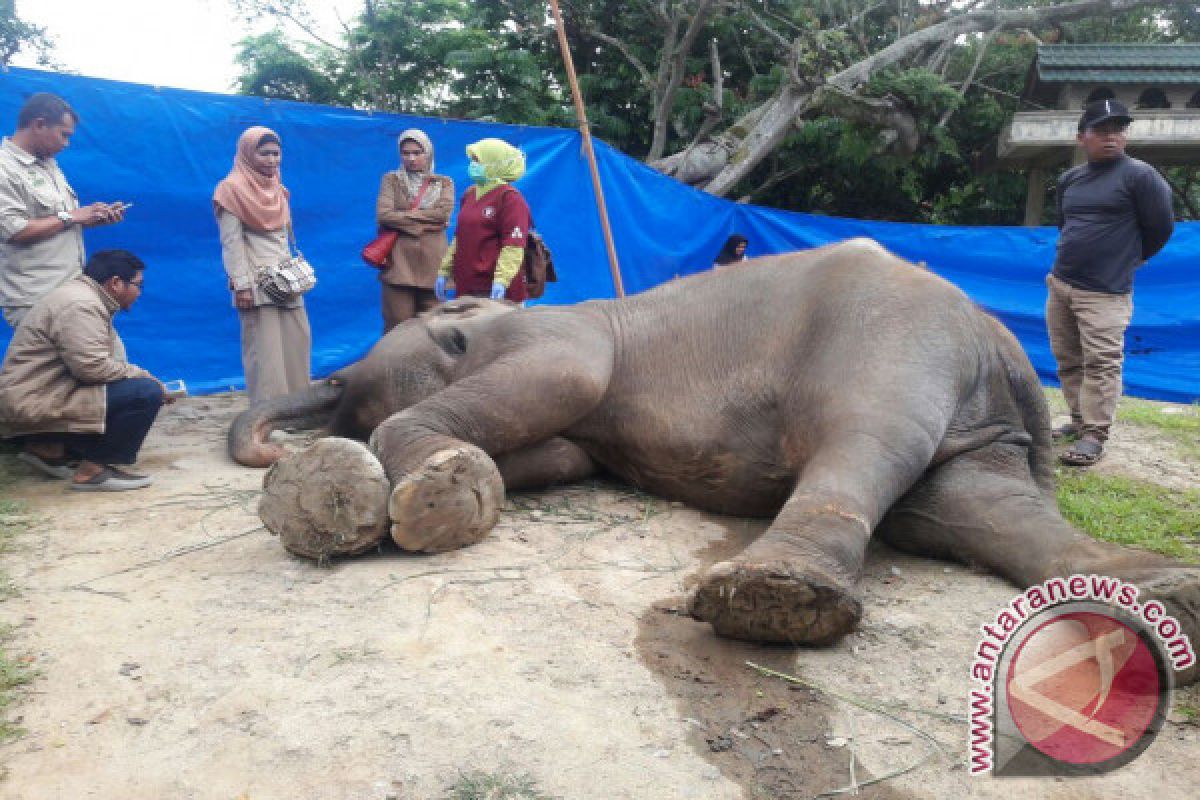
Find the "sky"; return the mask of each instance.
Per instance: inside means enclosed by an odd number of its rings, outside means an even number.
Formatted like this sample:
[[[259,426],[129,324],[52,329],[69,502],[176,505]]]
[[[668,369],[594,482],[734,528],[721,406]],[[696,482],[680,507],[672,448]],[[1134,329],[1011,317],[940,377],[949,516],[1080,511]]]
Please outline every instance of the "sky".
[[[244,36],[271,29],[267,23],[249,29],[227,0],[110,0],[103,2],[72,0],[17,0],[17,14],[27,22],[43,27],[56,43],[51,57],[65,69],[82,75],[163,86],[231,94],[237,70],[234,64],[235,43]],[[362,8],[362,0],[313,0],[308,5],[322,35],[335,36],[341,29],[337,14],[348,21]],[[32,54],[20,53],[12,62],[14,66],[37,67]]]

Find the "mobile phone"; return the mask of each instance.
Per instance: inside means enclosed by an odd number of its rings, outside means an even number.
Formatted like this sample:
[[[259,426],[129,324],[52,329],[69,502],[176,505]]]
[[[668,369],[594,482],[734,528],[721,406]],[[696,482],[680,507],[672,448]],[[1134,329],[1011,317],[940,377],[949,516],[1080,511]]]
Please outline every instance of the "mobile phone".
[[[164,382],[164,386],[167,396],[173,398],[182,398],[187,396],[187,389],[184,381],[182,379]]]

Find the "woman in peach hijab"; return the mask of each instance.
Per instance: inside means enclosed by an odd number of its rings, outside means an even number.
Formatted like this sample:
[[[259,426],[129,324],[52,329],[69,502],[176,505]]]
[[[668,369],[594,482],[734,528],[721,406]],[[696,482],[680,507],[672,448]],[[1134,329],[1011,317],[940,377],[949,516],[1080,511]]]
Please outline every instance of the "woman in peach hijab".
[[[250,127],[239,138],[232,171],[217,186],[212,199],[220,232],[223,260],[241,326],[242,361],[251,405],[307,387],[310,381],[311,333],[302,297],[298,295],[283,302],[276,302],[258,288],[255,278],[257,268],[279,263],[288,258],[291,221],[288,190],[282,185],[280,176],[281,144],[279,136],[266,127]]]

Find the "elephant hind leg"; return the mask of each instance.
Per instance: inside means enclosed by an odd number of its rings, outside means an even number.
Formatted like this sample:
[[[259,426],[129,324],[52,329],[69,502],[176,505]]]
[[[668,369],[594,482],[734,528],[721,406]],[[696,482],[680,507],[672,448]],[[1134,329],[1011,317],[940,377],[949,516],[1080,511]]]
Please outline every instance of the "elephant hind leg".
[[[1053,578],[1094,575],[1116,578],[1139,589],[1137,612],[1156,599],[1195,647],[1200,641],[1200,569],[1156,554],[1099,541],[1073,528],[1059,514],[1052,498],[1042,491],[1033,478],[1025,449],[1014,445],[993,444],[981,450],[959,456],[931,473],[890,511],[878,529],[882,538],[900,550],[983,566],[1025,589]],[[1193,649],[1190,664],[1175,676],[1178,684],[1196,681],[1198,672]]]
[[[1158,567],[1175,563],[1163,557],[1098,541],[1069,525],[1058,512],[1052,496],[1041,489],[1031,473],[1026,447],[1000,442],[960,455],[935,469],[893,507],[880,525],[879,534],[893,547],[917,554],[981,566],[1024,588],[1052,577],[1080,573],[1114,574],[1125,570]]]
[[[854,581],[791,558],[764,560],[742,558],[714,565],[707,573],[692,599],[689,613],[698,619],[710,622],[717,635],[759,642],[822,644],[831,643],[855,628],[861,618],[862,606],[854,591]]]
[[[536,489],[578,481],[594,475],[597,471],[597,466],[590,456],[579,446],[567,439],[560,437],[553,437],[534,445],[497,456],[495,460],[506,490]]]
[[[755,641],[820,644],[830,643],[854,629],[862,616],[862,607],[857,595],[857,583],[863,567],[867,543],[884,510],[917,479],[932,453],[926,436],[910,435],[907,447],[889,447],[886,442],[906,442],[903,427],[884,435],[849,434],[830,438],[805,467],[793,493],[767,531],[733,560],[713,565],[702,578],[691,600],[691,616],[710,622],[718,635]]]

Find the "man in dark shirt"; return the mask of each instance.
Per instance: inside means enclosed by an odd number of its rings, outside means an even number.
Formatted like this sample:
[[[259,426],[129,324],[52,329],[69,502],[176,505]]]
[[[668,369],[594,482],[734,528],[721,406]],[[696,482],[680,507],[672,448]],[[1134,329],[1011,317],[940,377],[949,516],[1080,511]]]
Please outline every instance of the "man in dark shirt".
[[[1166,244],[1174,228],[1171,189],[1154,167],[1125,155],[1126,133],[1132,118],[1125,106],[1114,100],[1100,100],[1085,107],[1079,123],[1077,139],[1089,162],[1070,169],[1059,178],[1057,197],[1060,233],[1055,262],[1047,281],[1049,291],[1046,310],[1048,332],[1066,402],[1070,408],[1071,422],[1054,431],[1055,438],[1079,438],[1059,459],[1066,465],[1087,466],[1101,460],[1121,392],[1124,334],[1133,313],[1132,288],[1135,271]]]

